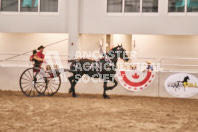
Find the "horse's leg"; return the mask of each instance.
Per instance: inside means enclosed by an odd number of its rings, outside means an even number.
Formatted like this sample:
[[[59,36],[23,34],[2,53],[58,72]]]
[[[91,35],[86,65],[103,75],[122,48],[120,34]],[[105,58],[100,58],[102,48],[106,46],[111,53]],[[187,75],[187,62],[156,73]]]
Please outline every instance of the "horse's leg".
[[[173,86],[172,87],[175,91],[175,86]]]
[[[115,87],[116,87],[118,83],[115,79],[114,81],[111,82],[114,82],[114,85],[109,87],[106,87],[106,90],[111,90]]]
[[[178,84],[177,82],[176,86],[175,90],[176,88],[175,92],[178,88],[179,90]]]
[[[177,82],[176,85],[176,89],[180,90],[179,89],[179,82]]]
[[[107,82],[104,82],[104,87],[103,85],[104,89],[103,96],[105,99],[110,99],[110,98],[106,93],[107,86]]]
[[[176,93],[176,87],[174,85],[173,90],[174,88]]]
[[[110,81],[114,82],[114,85],[109,87],[107,87],[107,81],[104,82],[104,88],[103,97],[106,99],[110,99],[110,97],[106,94],[106,90],[111,90],[115,87],[116,87],[118,83],[117,82],[115,79]]]
[[[78,74],[78,76],[74,75],[74,79],[71,86],[72,96],[74,97],[78,97],[75,92],[75,86],[79,80],[83,75],[84,74]]]
[[[68,77],[68,79],[71,85],[71,88],[69,90],[69,94],[72,93],[72,89],[73,81],[75,78],[75,76],[70,76],[72,77]]]

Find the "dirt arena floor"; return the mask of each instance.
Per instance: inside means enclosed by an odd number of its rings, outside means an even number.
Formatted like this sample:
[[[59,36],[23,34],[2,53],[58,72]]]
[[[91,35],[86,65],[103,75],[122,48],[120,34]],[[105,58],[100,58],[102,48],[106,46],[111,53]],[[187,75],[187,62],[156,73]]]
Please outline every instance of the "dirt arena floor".
[[[165,132],[198,132],[198,100],[184,99],[172,99],[158,98],[142,97],[120,96],[111,96],[111,100],[106,100],[101,97],[101,95],[88,95],[82,94],[77,98],[72,98],[71,95],[65,94],[57,94],[52,97],[42,97],[30,98],[25,96],[20,92],[0,91],[0,132],[10,132],[14,131],[21,132],[31,132],[33,131],[38,132],[42,131],[51,132],[102,132]]]

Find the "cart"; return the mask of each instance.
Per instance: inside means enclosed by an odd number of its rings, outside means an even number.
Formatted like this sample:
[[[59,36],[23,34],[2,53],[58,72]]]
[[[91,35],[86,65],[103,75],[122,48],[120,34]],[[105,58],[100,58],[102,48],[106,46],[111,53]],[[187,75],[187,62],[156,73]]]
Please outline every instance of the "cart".
[[[58,68],[54,66],[53,71],[51,67],[51,66],[48,65],[46,68],[46,70],[43,70],[43,68],[34,67],[26,69],[21,75],[20,78],[19,83],[21,90],[26,96],[31,97],[35,97],[43,95],[44,96],[51,96],[55,94],[59,89],[61,85],[61,81],[60,74]]]

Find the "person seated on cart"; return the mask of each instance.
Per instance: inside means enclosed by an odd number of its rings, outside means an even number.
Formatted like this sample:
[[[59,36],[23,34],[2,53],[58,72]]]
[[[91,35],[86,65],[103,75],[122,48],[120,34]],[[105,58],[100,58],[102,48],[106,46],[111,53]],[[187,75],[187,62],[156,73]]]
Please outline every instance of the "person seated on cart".
[[[40,59],[42,58],[38,57],[37,52],[36,50],[33,50],[33,55],[29,58],[31,59],[29,60],[34,62],[34,67],[41,68],[41,66],[43,62],[44,59]]]
[[[34,67],[42,68],[41,67],[41,66],[44,60],[45,55],[43,53],[44,47],[41,45],[42,46],[38,47],[39,52],[38,52],[35,50],[33,50],[33,54],[30,58],[31,61],[34,61]]]

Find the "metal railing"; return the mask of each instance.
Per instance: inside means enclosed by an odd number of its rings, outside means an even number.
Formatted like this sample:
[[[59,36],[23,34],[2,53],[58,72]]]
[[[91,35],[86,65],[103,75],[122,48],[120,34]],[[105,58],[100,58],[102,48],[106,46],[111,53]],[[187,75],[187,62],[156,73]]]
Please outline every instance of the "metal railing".
[[[191,67],[198,67],[198,64],[188,64],[184,64],[184,62],[180,63],[182,64],[174,63],[176,64],[172,63],[168,64],[167,62],[165,63],[162,61],[182,61],[180,60],[187,61],[197,61],[197,63],[198,63],[198,58],[185,58],[171,57],[167,57],[165,58],[161,58],[159,63],[161,68],[164,66],[167,67],[188,67],[186,68]]]
[[[19,52],[18,54],[14,53],[0,53],[0,56],[7,55],[7,56],[16,55],[26,56],[30,56],[33,55],[28,53],[21,55]],[[64,56],[68,57],[68,55],[52,55],[55,56]],[[51,55],[47,55],[45,56],[49,56]]]
[[[150,60],[155,63],[151,64],[157,68],[168,67],[198,67],[198,64],[173,64],[174,63],[167,64],[169,63],[164,63],[164,61],[168,61],[172,60],[170,61],[177,60],[182,60],[186,61],[184,60],[193,61],[197,61],[197,63],[198,63],[198,58],[185,58],[171,57],[167,57],[159,59],[158,58],[150,57],[137,57],[137,58],[132,60],[131,62],[132,64],[134,63],[138,63],[138,61],[149,60]],[[30,63],[30,61],[29,60],[23,60],[25,59],[27,58],[22,59],[15,59],[7,60],[3,62],[0,62],[0,66],[3,63],[7,63],[7,62],[11,64],[12,62],[15,63],[17,62],[22,63]],[[0,53],[0,56],[6,55],[8,56],[17,55],[21,55],[20,57],[26,56],[26,57],[32,55],[30,54],[23,54],[22,56],[19,52],[19,54],[13,53]],[[59,56],[67,58],[64,60],[60,60],[61,63],[68,63],[68,61],[66,60],[68,57],[68,55],[64,55],[63,54],[59,55],[52,55],[55,56]],[[53,61],[56,62],[60,62],[58,61]],[[145,62],[140,62],[143,63]],[[141,66],[140,69],[142,68]],[[158,70],[160,71],[159,68]],[[46,56],[48,56],[47,54]]]
[[[187,60],[198,61],[198,58],[178,58],[174,57],[164,58],[159,59],[150,57],[138,57],[136,60],[136,61],[141,60],[152,60],[160,64],[160,68],[162,66],[167,66],[182,67],[190,67],[190,68],[194,67],[198,67],[198,65],[184,64],[167,64],[162,61],[169,60]],[[162,84],[161,86],[161,84],[164,78],[161,77],[164,75],[162,70],[161,72],[160,70],[154,74],[156,74],[156,75],[154,87],[157,87],[157,90],[156,88],[158,95],[159,98],[161,91],[160,91],[161,89]],[[28,62],[28,63],[31,61],[24,60],[26,61],[22,60],[6,60],[9,62]],[[68,63],[63,60],[60,61],[63,63],[65,63],[63,62]],[[130,94],[130,93],[126,91],[125,94]],[[177,72],[175,71],[170,71],[173,72]],[[124,91],[124,90],[125,89],[121,90]],[[64,56],[66,55],[61,55]],[[1,66],[1,62],[0,64]],[[197,71],[196,73],[198,73]]]

